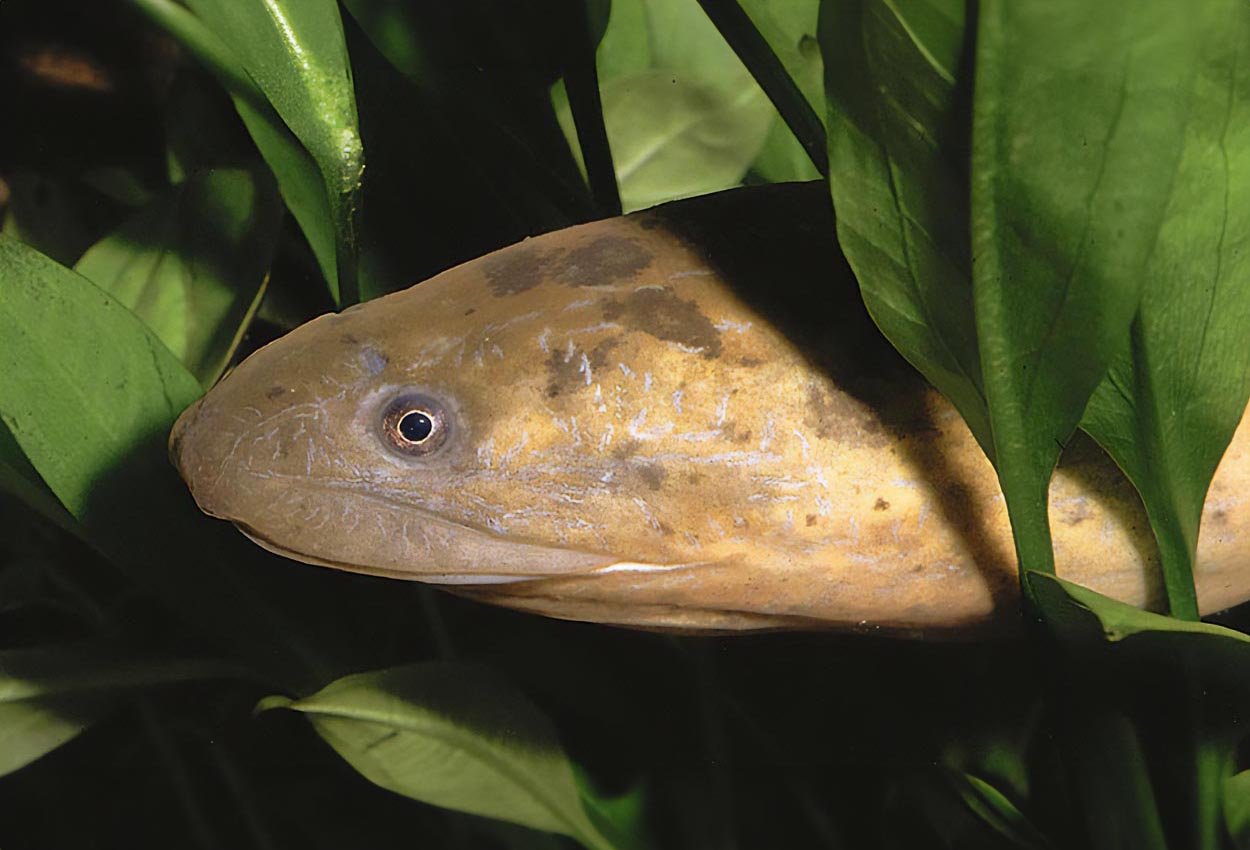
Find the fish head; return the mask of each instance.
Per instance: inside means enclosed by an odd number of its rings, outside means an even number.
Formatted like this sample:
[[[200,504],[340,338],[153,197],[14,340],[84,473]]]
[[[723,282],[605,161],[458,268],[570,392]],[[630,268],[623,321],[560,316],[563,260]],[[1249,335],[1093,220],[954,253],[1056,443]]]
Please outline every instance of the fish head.
[[[665,491],[664,501],[680,505],[679,485],[669,477],[658,444],[687,393],[686,414],[696,415],[702,386],[725,383],[717,371],[721,337],[695,300],[678,295],[671,284],[701,260],[635,221],[617,219],[534,239],[444,273],[416,287],[313,320],[254,353],[179,418],[171,436],[171,455],[202,511],[232,522],[257,543],[290,558],[354,571],[454,585],[492,585],[617,569],[639,570],[690,564],[702,558],[643,497]]]

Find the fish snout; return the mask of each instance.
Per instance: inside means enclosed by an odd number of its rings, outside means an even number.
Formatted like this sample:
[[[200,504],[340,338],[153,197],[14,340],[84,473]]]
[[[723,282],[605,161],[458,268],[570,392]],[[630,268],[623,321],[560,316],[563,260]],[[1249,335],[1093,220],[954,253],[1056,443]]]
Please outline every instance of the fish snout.
[[[170,432],[168,443],[169,460],[181,474],[183,470],[182,457],[184,446],[184,438],[196,419],[203,401],[202,396],[186,408],[177,418]]]
[[[220,440],[214,438],[211,399],[205,396],[188,406],[177,419],[171,430],[168,443],[170,461],[186,484],[200,510],[214,517],[228,518],[220,495],[223,491],[220,485],[224,468],[224,456],[215,446]]]

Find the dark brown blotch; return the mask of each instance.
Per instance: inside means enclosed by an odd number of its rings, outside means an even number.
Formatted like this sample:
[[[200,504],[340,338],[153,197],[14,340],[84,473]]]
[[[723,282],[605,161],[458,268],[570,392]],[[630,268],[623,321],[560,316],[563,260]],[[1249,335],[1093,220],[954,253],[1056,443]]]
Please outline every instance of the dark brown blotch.
[[[753,433],[751,429],[740,430],[735,420],[731,419],[725,422],[721,429],[724,436],[729,442],[740,445],[748,442],[751,440]]]
[[[641,441],[636,439],[627,439],[617,441],[613,444],[611,452],[612,457],[617,460],[629,460],[635,457],[642,447]]]
[[[543,281],[548,267],[552,262],[556,252],[544,252],[523,242],[482,259],[482,268],[488,286],[496,297],[501,297],[518,294],[534,288]]]
[[[287,388],[276,385],[266,392],[266,397],[271,400],[275,400],[281,396],[288,392]]]
[[[548,357],[546,365],[548,377],[546,392],[547,398],[554,398],[562,394],[588,388],[582,368],[582,355],[585,353],[593,374],[594,371],[602,368],[606,365],[608,352],[620,343],[614,339],[605,339],[589,352],[574,351],[571,357],[566,349],[553,349]]]
[[[817,515],[813,514],[807,514],[805,518],[805,523],[806,527],[812,527],[816,525],[817,521]]]
[[[1085,499],[1077,499],[1067,504],[1061,512],[1059,517],[1060,521],[1069,526],[1075,526],[1080,524],[1086,520],[1092,518],[1094,514],[1092,509]]]
[[[870,407],[863,402],[847,394],[830,390],[814,382],[808,388],[806,408],[804,414],[804,423],[819,439],[861,442],[871,447],[884,447],[891,442],[880,420]]]
[[[883,498],[878,497],[874,504],[874,511],[888,511],[890,507],[890,503]]]
[[[641,331],[661,340],[674,342],[700,351],[705,358],[712,359],[720,356],[722,348],[720,333],[707,316],[703,314],[695,301],[680,298],[670,288],[647,286],[634,291],[622,301],[613,300],[606,303],[603,309],[604,321],[618,322],[631,329]]]
[[[639,477],[650,490],[657,491],[661,488],[667,476],[667,472],[660,464],[654,463],[640,464],[635,468]]]
[[[635,239],[625,236],[601,236],[550,261],[551,276],[564,285],[578,287],[604,286],[630,281],[651,264],[654,255]]]

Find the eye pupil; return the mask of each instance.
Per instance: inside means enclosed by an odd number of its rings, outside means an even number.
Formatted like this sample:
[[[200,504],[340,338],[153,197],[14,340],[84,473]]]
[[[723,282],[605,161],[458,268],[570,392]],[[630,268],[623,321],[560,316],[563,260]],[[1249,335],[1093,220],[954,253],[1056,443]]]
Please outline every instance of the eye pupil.
[[[400,418],[398,425],[398,430],[401,436],[410,443],[421,443],[429,437],[433,430],[433,423],[430,417],[422,411],[410,411]]]
[[[424,459],[438,451],[447,440],[451,429],[446,409],[438,400],[422,393],[411,392],[394,397],[381,411],[378,434],[389,450],[409,459]]]

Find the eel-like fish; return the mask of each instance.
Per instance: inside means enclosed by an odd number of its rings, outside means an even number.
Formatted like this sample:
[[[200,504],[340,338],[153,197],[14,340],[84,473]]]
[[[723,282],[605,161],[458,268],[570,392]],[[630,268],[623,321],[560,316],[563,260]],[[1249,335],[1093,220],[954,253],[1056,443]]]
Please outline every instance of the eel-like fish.
[[[870,320],[836,244],[829,198],[820,184],[787,184],[708,195],[536,237],[451,269],[415,287],[310,322],[250,356],[179,419],[171,438],[172,456],[203,511],[231,521],[262,546],[302,562],[438,584],[482,600],[557,617],[640,627],[708,631],[790,628],[878,629],[913,635],[960,634],[1008,626],[1018,619],[1018,585],[1008,520],[993,470],[957,412],[888,346]],[[1052,485],[1050,506],[1059,575],[1140,607],[1163,604],[1154,544],[1138,498],[1114,465],[1090,440],[1070,445]],[[1250,470],[1250,427],[1243,422],[1215,478],[1206,506],[1196,579],[1202,610],[1213,611],[1250,598],[1244,495]]]

